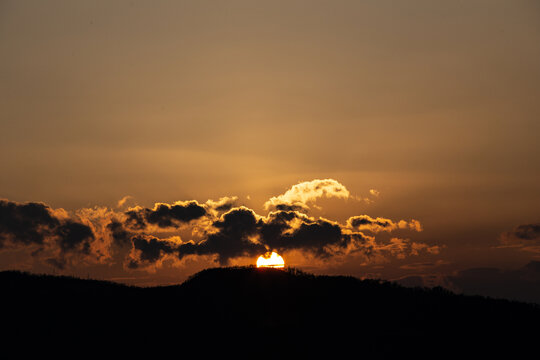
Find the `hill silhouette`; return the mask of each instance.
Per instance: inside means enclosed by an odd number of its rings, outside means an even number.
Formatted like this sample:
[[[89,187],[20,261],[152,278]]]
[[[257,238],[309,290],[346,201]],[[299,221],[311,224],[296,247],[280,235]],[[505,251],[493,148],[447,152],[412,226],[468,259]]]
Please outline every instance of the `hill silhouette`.
[[[487,357],[514,356],[535,350],[540,320],[540,307],[536,305],[474,296],[457,295],[441,288],[406,288],[394,283],[340,276],[316,276],[293,269],[282,270],[247,267],[206,269],[196,274],[180,285],[143,288],[102,281],[8,271],[0,272],[4,318],[3,327],[10,330],[3,340],[4,348],[23,343],[33,346],[18,346],[18,353],[35,352],[58,354],[73,348],[79,353],[120,354],[124,357],[145,354],[156,356],[173,353],[180,357],[196,350],[200,356],[234,354],[240,358],[262,353],[269,357],[302,357],[325,354],[361,358],[393,358],[405,356],[446,358],[476,356]]]

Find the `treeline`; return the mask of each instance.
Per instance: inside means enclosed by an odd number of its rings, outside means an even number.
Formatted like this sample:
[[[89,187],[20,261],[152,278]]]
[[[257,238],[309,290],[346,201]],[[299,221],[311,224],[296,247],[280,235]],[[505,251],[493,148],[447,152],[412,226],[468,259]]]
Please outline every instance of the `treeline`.
[[[414,356],[418,358],[457,356],[465,357],[476,356],[486,357],[507,354],[514,357],[535,347],[539,332],[540,308],[536,305],[472,296],[456,295],[445,289],[404,288],[394,283],[376,280],[364,280],[341,276],[317,276],[294,269],[257,269],[252,267],[211,268],[199,272],[180,285],[143,288],[101,281],[13,272],[0,272],[0,283],[4,305],[4,327],[9,329],[10,343],[23,339],[46,346],[61,341],[87,349],[111,349],[137,355],[141,351],[196,351],[208,353],[247,355],[262,351],[269,355],[287,354],[299,357],[326,354],[371,358],[395,358],[399,356]]]

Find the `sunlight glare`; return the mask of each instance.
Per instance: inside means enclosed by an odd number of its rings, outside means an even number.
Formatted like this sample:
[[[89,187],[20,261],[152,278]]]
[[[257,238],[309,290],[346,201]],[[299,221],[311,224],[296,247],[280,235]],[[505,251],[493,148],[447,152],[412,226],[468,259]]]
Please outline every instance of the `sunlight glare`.
[[[275,252],[268,252],[263,255],[260,256],[257,260],[257,268],[263,267],[276,268],[284,268],[284,261],[282,257],[278,254]]]

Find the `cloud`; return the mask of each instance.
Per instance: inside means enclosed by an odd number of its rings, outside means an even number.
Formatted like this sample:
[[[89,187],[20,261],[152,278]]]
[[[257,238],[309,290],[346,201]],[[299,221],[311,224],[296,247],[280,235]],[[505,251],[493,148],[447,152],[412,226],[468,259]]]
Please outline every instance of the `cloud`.
[[[320,257],[326,257],[332,254],[332,248],[345,248],[351,239],[343,236],[342,230],[339,224],[321,218],[317,219],[309,217],[297,211],[282,211],[271,212],[266,218],[261,220],[260,227],[261,241],[271,250],[285,251],[298,249],[309,251]]]
[[[58,242],[60,249],[65,252],[77,250],[85,254],[90,254],[90,244],[94,239],[94,235],[90,227],[81,223],[76,222],[72,220],[68,220],[56,228],[55,234],[58,238]]]
[[[38,246],[37,250],[32,251],[35,256],[45,252],[54,253],[54,257],[47,260],[51,264],[63,268],[67,262],[67,256],[71,254],[77,256],[90,256],[92,251],[91,244],[96,238],[92,227],[84,223],[79,218],[69,218],[63,209],[54,210],[45,204],[32,202],[26,203],[21,203],[5,200],[0,200],[0,247]]]
[[[526,224],[520,225],[516,227],[510,231],[502,233],[499,240],[503,247],[513,247],[518,248],[523,251],[540,254],[540,223],[532,223],[530,224]]]
[[[243,256],[255,256],[265,251],[265,246],[257,241],[257,237],[259,228],[258,221],[258,217],[253,210],[245,207],[241,207],[232,209],[212,224],[212,228],[205,239],[197,244],[190,242],[179,247],[179,256],[182,257],[188,255],[217,255],[217,259],[220,264],[227,264],[230,259]]]
[[[436,245],[434,246],[428,246],[427,244],[423,243],[414,242],[409,239],[395,238],[391,238],[387,244],[381,244],[378,249],[379,251],[388,252],[393,256],[399,259],[404,259],[405,257],[414,255],[414,256],[418,255],[422,252],[426,252],[430,254],[439,254],[440,250],[440,247]]]
[[[47,238],[53,235],[56,228],[60,225],[60,221],[52,215],[50,209],[47,205],[40,203],[26,203],[22,204],[6,200],[0,200],[0,248],[6,246],[8,243],[29,245],[30,244],[43,244]]]
[[[402,227],[402,230],[405,226],[412,230],[419,232],[423,232],[423,228],[421,224],[418,220],[412,219],[408,222],[408,223],[402,220],[399,223],[401,229]],[[405,224],[402,223],[405,222]]]
[[[225,212],[233,208],[236,204],[238,200],[238,196],[234,196],[230,197],[221,197],[218,201],[214,201],[210,199],[204,204],[205,207],[207,211],[212,212],[216,215],[220,213]]]
[[[413,219],[408,222],[404,220],[401,220],[397,222],[381,217],[373,218],[368,215],[357,215],[349,218],[346,223],[348,227],[359,230],[364,231],[369,231],[375,233],[382,231],[390,232],[399,229],[407,229],[416,231],[420,233],[423,229],[419,221]]]
[[[439,247],[413,242],[408,239],[393,238],[388,243],[377,243],[373,237],[367,236],[360,232],[354,232],[336,222],[322,218],[315,219],[295,210],[279,210],[271,212],[266,216],[257,215],[253,210],[245,207],[231,209],[209,227],[207,238],[197,243],[192,241],[177,246],[179,258],[189,255],[215,255],[219,264],[227,264],[231,259],[244,256],[255,256],[272,249],[281,253],[296,250],[300,250],[322,259],[328,259],[335,255],[345,255],[352,252],[360,252],[370,256],[394,256],[400,258],[412,255],[417,255],[421,252],[435,254],[439,252]]]
[[[107,223],[107,228],[110,233],[113,240],[115,244],[121,246],[129,244],[130,240],[134,234],[129,231],[124,227],[123,223],[116,219],[112,219],[108,225]]]
[[[288,190],[285,193],[270,199],[264,204],[264,208],[268,210],[272,207],[274,207],[279,210],[308,210],[309,208],[308,203],[315,202],[318,198],[325,197],[329,198],[333,197],[345,199],[349,198],[350,194],[346,187],[335,180],[331,179],[315,179],[315,180],[303,182],[294,185]]]
[[[137,235],[131,238],[133,246],[127,262],[127,267],[133,269],[139,268],[141,265],[152,266],[159,262],[162,262],[165,255],[171,254],[177,251],[178,245],[167,239],[160,239],[156,237],[147,235]]]
[[[89,253],[89,244],[94,238],[94,233],[90,227],[82,223],[72,219],[57,216],[53,210],[45,204],[39,203],[20,203],[4,200],[0,200],[0,247],[10,244],[13,245],[29,245],[34,244],[39,245],[43,245],[48,242],[53,242],[57,244],[62,252],[79,251],[85,253]]]
[[[540,240],[540,223],[535,223],[531,224],[526,224],[515,227],[512,231],[504,233],[504,239],[510,241],[519,241]]]
[[[164,258],[170,258],[173,254],[179,261],[187,256],[211,256],[224,266],[233,259],[246,256],[254,257],[270,250],[282,253],[295,250],[299,250],[321,259],[328,259],[336,255],[346,255],[350,253],[361,253],[369,257],[383,257],[390,256],[401,258],[422,253],[437,254],[440,249],[436,246],[430,246],[405,239],[393,238],[386,242],[377,242],[374,237],[365,235],[333,221],[322,218],[314,218],[295,210],[278,210],[270,212],[267,216],[260,216],[251,209],[242,206],[229,210],[210,223],[198,223],[205,226],[203,239],[199,241],[173,242],[167,239],[129,234],[119,223],[111,223],[110,227],[114,238],[125,244],[126,237],[132,237],[134,251],[130,254],[129,268],[137,268],[162,263]]]
[[[253,210],[245,207],[231,209],[212,224],[206,239],[198,243],[190,242],[178,246],[178,254],[180,258],[187,255],[216,255],[218,263],[227,264],[231,259],[244,256],[257,256],[269,250],[275,250],[282,252],[293,250],[301,250],[309,252],[318,257],[326,258],[343,249],[354,239],[360,238],[360,236],[355,237],[342,233],[340,225],[325,219],[315,219],[296,211],[290,210],[280,210],[272,212],[266,217],[257,215]]]
[[[52,266],[64,268],[82,263],[123,264],[128,269],[154,269],[163,265],[168,258],[172,264],[181,264],[184,258],[191,256],[205,256],[223,265],[228,264],[234,259],[245,257],[254,257],[270,250],[281,253],[298,252],[325,261],[350,254],[363,255],[367,259],[414,256],[421,253],[437,254],[438,247],[399,238],[380,240],[374,237],[377,232],[397,229],[421,231],[421,225],[417,220],[395,222],[389,219],[364,215],[350,217],[344,225],[328,219],[311,217],[302,212],[312,202],[321,197],[349,198],[348,190],[335,180],[325,179],[296,184],[285,193],[269,200],[265,205],[274,209],[265,215],[259,215],[253,209],[237,205],[238,197],[226,197],[201,203],[194,200],[176,202],[172,204],[156,203],[153,208],[136,206],[123,211],[98,207],[81,209],[70,213],[62,209],[53,209],[42,203],[17,203],[5,200],[0,200],[0,247],[33,246],[33,256]],[[368,236],[365,231],[374,233]]]
[[[155,225],[162,228],[173,227],[178,227],[192,220],[200,218],[206,214],[206,209],[196,201],[180,201],[171,205],[163,203],[156,203],[153,209],[137,207],[126,212],[128,219],[128,223],[133,227],[141,229],[145,228],[148,224]]]
[[[120,208],[124,206],[128,200],[133,199],[133,197],[128,195],[129,196],[125,196],[117,202],[117,208]]]

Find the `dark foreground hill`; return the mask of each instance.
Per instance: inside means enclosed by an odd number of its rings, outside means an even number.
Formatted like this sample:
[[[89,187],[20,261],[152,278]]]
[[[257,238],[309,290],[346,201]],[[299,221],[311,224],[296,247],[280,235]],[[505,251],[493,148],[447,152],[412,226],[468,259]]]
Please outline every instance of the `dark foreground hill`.
[[[504,355],[518,358],[529,351],[535,351],[540,332],[540,308],[536,305],[453,294],[443,289],[404,288],[396,284],[374,280],[360,280],[350,277],[316,276],[288,270],[244,268],[220,268],[204,270],[178,286],[141,288],[100,281],[50,276],[40,276],[17,272],[0,272],[0,287],[3,306],[2,328],[8,332],[2,339],[2,350],[16,346],[20,358],[29,352],[77,357],[90,354],[102,357],[118,356],[127,357],[146,355],[154,358],[172,355],[176,358],[205,357],[209,355],[232,355],[236,357],[301,357],[328,354],[334,357],[361,358],[392,358],[413,356],[417,358],[489,357],[499,358]]]

